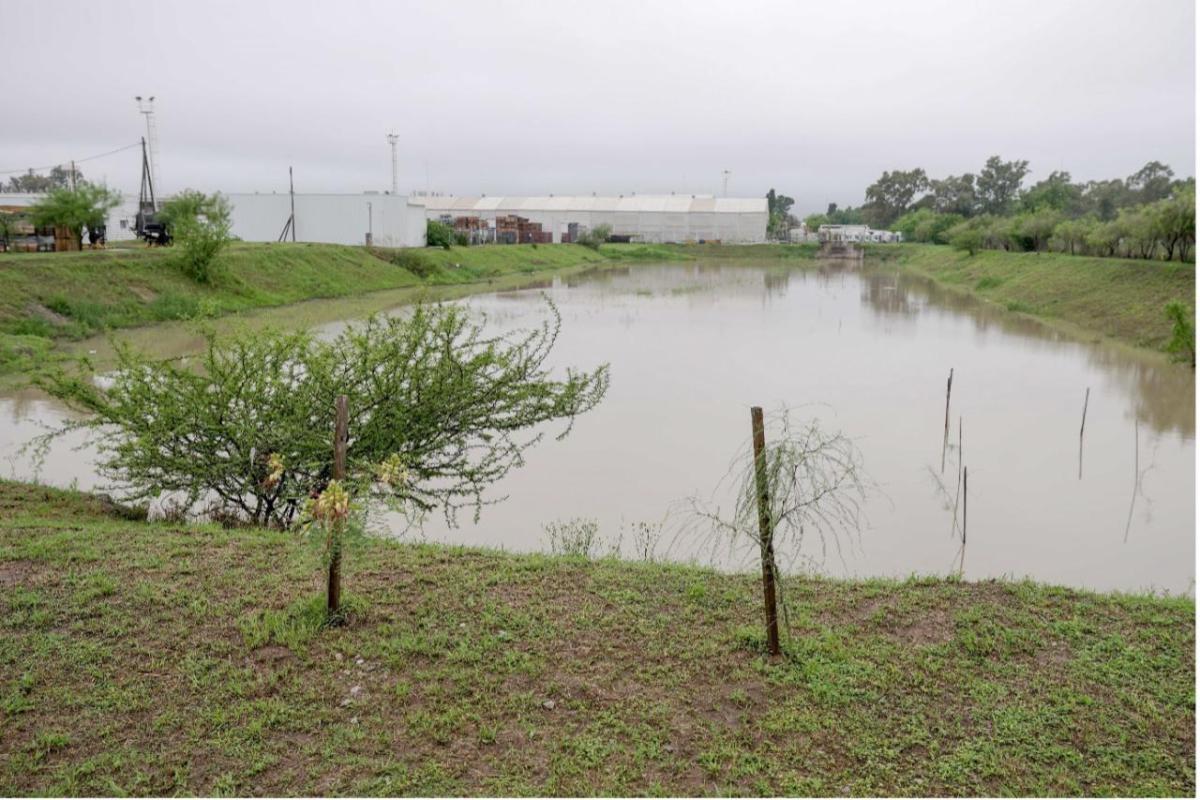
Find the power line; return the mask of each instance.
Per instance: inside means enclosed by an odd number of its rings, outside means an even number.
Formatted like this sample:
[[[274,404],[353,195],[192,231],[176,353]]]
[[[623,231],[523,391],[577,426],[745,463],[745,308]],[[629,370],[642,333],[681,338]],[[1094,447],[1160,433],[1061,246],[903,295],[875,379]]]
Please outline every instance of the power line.
[[[69,163],[72,159],[67,159],[65,161],[43,166],[29,167],[25,167],[9,170],[0,170],[0,175],[4,175],[51,169]],[[105,157],[137,147],[140,147],[140,141],[107,152],[82,158],[73,159],[75,162],[80,163]]]

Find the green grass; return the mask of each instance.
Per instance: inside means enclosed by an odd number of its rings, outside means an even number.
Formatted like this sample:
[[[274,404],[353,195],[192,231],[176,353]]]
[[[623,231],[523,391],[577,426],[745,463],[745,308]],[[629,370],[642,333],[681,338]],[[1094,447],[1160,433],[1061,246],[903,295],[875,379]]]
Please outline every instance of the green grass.
[[[95,498],[22,484],[0,482],[0,794],[445,794],[1192,795],[1195,790],[1194,604],[1192,599],[1092,594],[1022,582],[787,580],[793,634],[786,659],[764,657],[757,579],[680,566],[566,558],[374,541],[348,554],[344,582],[350,598],[347,626],[323,628],[319,566],[292,533],[125,521]]]
[[[80,339],[107,330],[141,326],[165,321],[218,317],[252,309],[285,305],[313,299],[336,298],[390,289],[475,284],[503,277],[621,261],[679,258],[671,249],[649,245],[605,245],[599,252],[575,245],[554,245],[372,251],[359,247],[311,244],[234,244],[222,255],[220,275],[209,287],[191,281],[173,264],[173,250],[128,248],[70,253],[0,254],[0,374],[26,371],[34,355],[45,355],[55,341]]]
[[[1015,253],[984,250],[973,257],[945,246],[905,244],[868,247],[868,255],[881,257],[949,287],[975,294],[1012,312],[1024,313],[1078,330],[1109,337],[1136,346],[1162,351],[1171,334],[1171,325],[1163,309],[1171,300],[1180,300],[1195,312],[1195,265],[1090,257],[1051,253]]]

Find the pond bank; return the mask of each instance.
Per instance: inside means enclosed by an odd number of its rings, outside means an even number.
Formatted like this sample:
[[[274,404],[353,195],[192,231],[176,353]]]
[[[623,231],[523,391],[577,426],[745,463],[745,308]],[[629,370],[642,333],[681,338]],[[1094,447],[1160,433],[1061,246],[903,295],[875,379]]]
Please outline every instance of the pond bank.
[[[684,257],[667,248],[650,245],[605,245],[598,251],[575,245],[544,246],[530,245],[397,251],[335,245],[282,243],[274,244],[233,243],[221,257],[221,273],[211,286],[198,284],[185,277],[172,263],[173,251],[160,249],[117,249],[71,253],[0,254],[0,378],[26,372],[60,352],[58,345],[109,331],[180,320],[213,319],[250,310],[284,306],[310,300],[349,297],[387,290],[478,286],[492,289],[497,281],[559,271],[631,261],[661,260]]]
[[[931,279],[951,289],[972,295],[1015,313],[1027,314],[1079,335],[1108,338],[1125,344],[1161,352],[1171,336],[1171,326],[1164,309],[1169,302],[1179,300],[1195,313],[1195,265],[1049,253],[1021,253],[986,250],[971,256],[946,246],[905,244],[869,246],[867,255]]]
[[[507,554],[494,551],[372,541],[348,556],[345,578],[352,614],[345,628],[318,630],[321,580],[314,553],[285,532],[129,521],[87,495],[0,481],[0,692],[4,705],[0,784],[4,794],[307,794],[532,795],[660,794],[1183,795],[1194,794],[1194,603],[1191,599],[1087,593],[1024,582],[787,580],[793,635],[790,658],[773,664],[762,656],[758,579],[681,566]]]

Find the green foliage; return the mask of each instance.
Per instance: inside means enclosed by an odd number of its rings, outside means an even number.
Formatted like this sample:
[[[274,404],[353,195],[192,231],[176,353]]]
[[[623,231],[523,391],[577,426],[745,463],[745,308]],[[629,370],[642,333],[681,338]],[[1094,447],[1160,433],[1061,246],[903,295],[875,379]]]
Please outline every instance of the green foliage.
[[[577,243],[593,250],[599,251],[601,244],[605,243],[611,234],[611,226],[606,224],[600,224],[586,231],[578,237]]]
[[[976,181],[976,188],[980,209],[983,213],[1000,214],[1008,213],[1017,199],[1022,182],[1029,171],[1027,160],[1016,160],[1009,162],[1002,161],[999,156],[990,156]]]
[[[371,249],[373,255],[406,270],[416,277],[423,279],[427,278],[438,272],[438,265],[418,250],[406,248],[384,250],[378,249]]]
[[[863,210],[869,224],[877,228],[886,228],[909,209],[918,193],[928,188],[929,182],[924,169],[917,168],[909,171],[897,170],[893,172],[884,172],[876,182],[866,188]]]
[[[1194,368],[1196,364],[1195,341],[1195,327],[1192,313],[1185,304],[1178,301],[1173,301],[1166,306],[1165,311],[1168,318],[1173,324],[1171,338],[1165,349],[1176,360],[1188,364]]]
[[[217,274],[218,257],[231,241],[231,208],[227,200],[218,193],[208,195],[189,188],[164,204],[160,214],[166,223],[179,250],[177,261],[182,272],[194,281],[203,284],[211,283]]]
[[[1049,208],[1044,208],[1037,211],[1020,214],[1012,219],[1011,226],[1011,237],[1021,250],[1039,252],[1048,244],[1062,218],[1061,213]]]
[[[120,195],[102,186],[84,183],[75,189],[63,188],[54,189],[44,198],[29,209],[35,226],[60,226],[68,228],[76,240],[77,244],[81,243],[83,227],[95,228],[105,225],[107,213],[120,203]]]
[[[928,243],[945,244],[949,242],[948,231],[962,221],[962,216],[951,213],[939,213],[928,208],[921,208],[903,215],[892,224],[891,229],[903,233],[905,241]]]
[[[115,378],[108,389],[59,369],[39,381],[48,392],[91,415],[66,427],[96,430],[103,455],[103,472],[123,485],[131,499],[153,498],[164,492],[183,493],[185,508],[213,500],[224,515],[235,514],[248,521],[286,527],[295,521],[303,503],[330,481],[334,400],[340,393],[349,396],[351,437],[348,450],[351,495],[373,487],[377,497],[416,517],[439,508],[452,525],[459,509],[469,506],[479,515],[487,488],[521,463],[522,454],[546,433],[530,431],[545,422],[566,421],[565,437],[575,417],[599,404],[609,384],[606,365],[585,373],[569,369],[562,380],[551,379],[546,362],[559,333],[560,318],[551,304],[552,318],[536,329],[500,337],[489,334],[459,306],[418,306],[406,317],[376,317],[328,342],[307,333],[258,332],[220,337],[209,331],[207,348],[194,367],[150,358],[119,346]],[[403,480],[380,484],[379,465],[388,463]]]
[[[969,220],[957,224],[944,233],[949,244],[956,249],[964,251],[973,256],[984,246],[984,230],[979,220]]]
[[[451,226],[436,220],[428,220],[426,232],[426,247],[440,247],[448,251],[453,243],[454,231]]]
[[[456,245],[463,247],[471,246],[470,237],[464,232],[455,232],[453,238]]]

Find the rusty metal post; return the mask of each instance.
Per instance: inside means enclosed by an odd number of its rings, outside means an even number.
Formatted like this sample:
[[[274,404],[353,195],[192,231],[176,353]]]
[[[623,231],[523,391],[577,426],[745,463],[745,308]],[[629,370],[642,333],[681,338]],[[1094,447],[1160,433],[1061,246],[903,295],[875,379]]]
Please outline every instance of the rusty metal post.
[[[774,564],[773,537],[773,528],[770,516],[770,504],[765,446],[765,437],[762,407],[751,407],[753,449],[761,551],[765,617],[767,634],[768,650],[771,656],[780,655]]]
[[[346,477],[346,465],[348,434],[348,401],[346,395],[340,395],[335,401],[335,427],[333,447],[334,454],[332,476],[335,480],[344,481]],[[330,615],[337,615],[340,608],[341,582],[340,568],[341,560],[341,545],[340,540],[333,549],[330,560],[327,587],[327,609]]]

